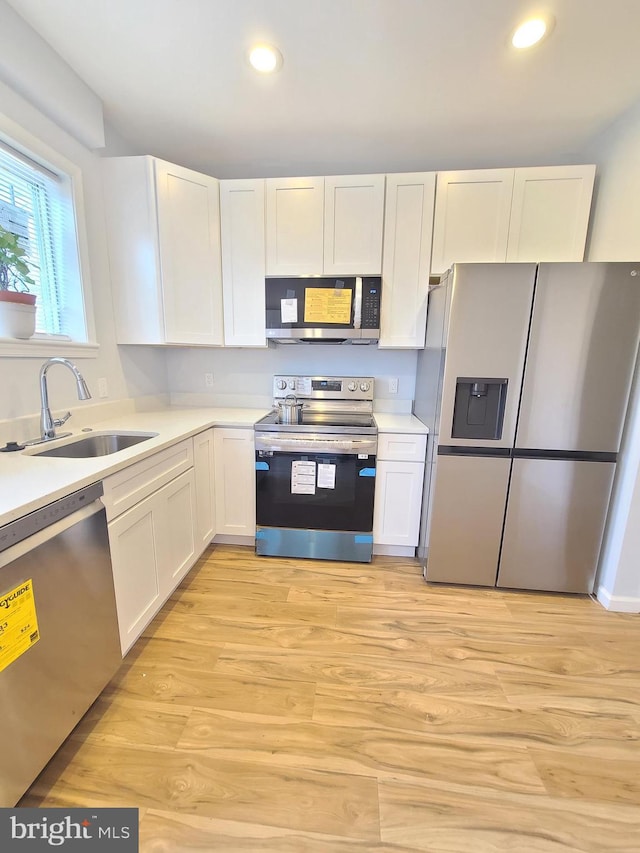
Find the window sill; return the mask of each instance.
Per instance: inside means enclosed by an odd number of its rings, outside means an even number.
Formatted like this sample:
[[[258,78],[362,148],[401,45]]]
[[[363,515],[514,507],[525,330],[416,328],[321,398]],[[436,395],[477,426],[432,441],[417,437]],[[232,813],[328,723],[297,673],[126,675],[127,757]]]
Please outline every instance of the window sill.
[[[36,337],[26,340],[22,340],[10,338],[0,338],[0,357],[32,358],[45,358],[55,356],[78,358],[96,358],[99,350],[99,344],[68,341],[57,339],[49,339],[45,337]]]

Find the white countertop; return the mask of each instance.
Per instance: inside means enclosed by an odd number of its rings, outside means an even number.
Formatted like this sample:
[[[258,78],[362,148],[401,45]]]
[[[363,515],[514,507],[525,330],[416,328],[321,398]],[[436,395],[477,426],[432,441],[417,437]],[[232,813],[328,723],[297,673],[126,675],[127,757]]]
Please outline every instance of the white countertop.
[[[85,459],[33,456],[39,450],[55,446],[58,442],[34,446],[23,452],[0,453],[0,526],[91,483],[98,481],[181,440],[214,426],[250,428],[268,412],[264,409],[249,408],[170,408],[157,411],[122,414],[91,424],[91,431],[153,432],[158,435],[112,455]],[[410,414],[374,413],[379,432],[414,433],[425,434],[429,431],[418,418]],[[71,431],[75,437],[92,433],[77,429]],[[64,443],[69,439],[61,439],[59,443]]]
[[[428,434],[429,431],[422,421],[412,414],[400,414],[394,413],[374,412],[374,417],[379,431],[387,433]]]
[[[63,443],[68,440],[33,447],[24,452],[0,453],[0,526],[91,483],[98,481],[181,440],[213,426],[250,428],[268,412],[264,409],[234,408],[174,409],[124,414],[91,424],[93,431],[154,432],[157,436],[114,454],[95,458],[77,459],[35,456],[27,454]],[[75,436],[91,435],[77,429],[72,431]]]

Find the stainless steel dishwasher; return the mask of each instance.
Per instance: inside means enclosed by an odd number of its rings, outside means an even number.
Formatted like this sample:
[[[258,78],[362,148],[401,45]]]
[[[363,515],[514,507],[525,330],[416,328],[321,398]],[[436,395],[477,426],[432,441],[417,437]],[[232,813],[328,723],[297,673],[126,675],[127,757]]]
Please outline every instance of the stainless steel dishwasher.
[[[121,659],[114,590],[105,510],[100,500],[103,485],[96,482],[0,528],[0,729],[3,738],[0,753],[0,807],[13,807],[118,669]]]

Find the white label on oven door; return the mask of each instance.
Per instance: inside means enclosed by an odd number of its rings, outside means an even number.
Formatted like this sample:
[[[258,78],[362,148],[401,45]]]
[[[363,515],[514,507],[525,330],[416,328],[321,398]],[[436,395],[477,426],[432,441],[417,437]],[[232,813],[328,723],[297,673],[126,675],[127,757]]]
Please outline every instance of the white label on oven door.
[[[298,323],[298,317],[297,298],[285,298],[281,300],[281,322],[286,323]]]
[[[336,464],[318,464],[317,486],[320,488],[335,489]]]
[[[367,459],[369,458],[369,454],[358,454],[357,458],[360,459]]]
[[[307,494],[314,495],[316,491],[316,463],[308,461],[293,461],[291,471],[291,494]]]

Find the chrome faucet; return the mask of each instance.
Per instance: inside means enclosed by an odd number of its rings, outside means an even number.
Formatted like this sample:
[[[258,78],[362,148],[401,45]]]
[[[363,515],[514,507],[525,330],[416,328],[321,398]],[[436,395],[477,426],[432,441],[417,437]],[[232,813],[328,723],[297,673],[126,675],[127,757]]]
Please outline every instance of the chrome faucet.
[[[66,412],[61,419],[54,419],[50,410],[47,383],[47,373],[52,364],[63,364],[71,370],[76,380],[78,400],[87,400],[91,398],[91,394],[82,375],[74,364],[66,358],[53,357],[46,360],[40,370],[41,417],[40,415],[41,435],[38,442],[46,441],[67,436],[72,433],[64,433],[56,435],[56,427],[62,426],[71,416],[71,412]]]

